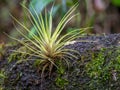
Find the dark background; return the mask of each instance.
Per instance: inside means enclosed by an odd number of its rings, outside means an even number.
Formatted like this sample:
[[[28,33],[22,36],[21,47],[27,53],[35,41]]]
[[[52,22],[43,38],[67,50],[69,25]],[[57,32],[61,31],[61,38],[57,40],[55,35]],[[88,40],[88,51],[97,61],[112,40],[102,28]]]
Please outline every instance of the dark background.
[[[70,28],[68,27],[74,28],[91,27],[95,27],[87,32],[88,33],[97,34],[101,34],[106,33],[104,34],[119,33],[120,31],[120,7],[119,0],[114,0],[115,1],[114,3],[113,0],[57,0],[52,0],[55,1],[55,5],[58,5],[59,7],[56,12],[54,18],[55,21],[59,21],[59,20],[68,9],[77,2],[79,2],[79,6],[76,11],[79,15],[69,23],[65,29],[66,30],[65,32],[70,30]],[[13,20],[10,15],[11,14],[17,18],[20,22],[23,22],[23,9],[20,4],[26,2],[26,6],[30,7],[29,6],[29,4],[36,1],[37,0],[0,0],[0,43],[5,43],[9,41],[9,38],[4,34],[2,33],[4,32],[12,36],[16,36],[15,37],[19,36],[19,33],[17,33],[13,25]],[[50,6],[51,8],[51,2],[44,6],[49,9]],[[37,1],[41,2],[44,0],[38,0]],[[18,26],[17,28],[22,28]],[[59,14],[59,12],[61,13],[63,14]],[[46,2],[48,1],[46,0],[45,0]],[[56,24],[56,22],[53,23]],[[39,7],[41,6],[40,4]]]

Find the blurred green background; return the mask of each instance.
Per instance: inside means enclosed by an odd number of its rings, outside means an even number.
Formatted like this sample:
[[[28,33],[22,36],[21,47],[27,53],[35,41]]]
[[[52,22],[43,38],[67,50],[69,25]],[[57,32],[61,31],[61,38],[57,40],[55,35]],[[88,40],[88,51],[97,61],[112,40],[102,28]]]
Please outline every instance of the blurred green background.
[[[31,32],[34,32],[34,28],[29,24],[29,20],[25,20],[25,16],[24,15],[25,11],[24,10],[20,4],[24,4],[32,11],[31,5],[34,7],[38,14],[41,12],[43,12],[45,8],[48,10],[52,7],[52,6],[54,2],[53,17],[53,26],[55,27],[56,25],[59,21],[62,16],[66,13],[69,8],[77,2],[79,3],[79,7],[77,9],[75,13],[78,13],[78,16],[71,21],[67,26],[64,31],[65,31],[64,33],[68,32],[73,29],[75,28],[90,27],[94,27],[94,28],[86,32],[89,34],[101,34],[106,33],[104,34],[119,33],[120,31],[120,0],[0,0],[0,43],[5,43],[9,41],[9,38],[4,34],[2,33],[4,32],[15,37],[19,37],[19,33],[17,32],[16,31],[13,24],[13,20],[10,15],[11,14],[17,18],[20,22],[26,22],[28,26],[31,30]],[[22,29],[20,26],[15,23],[17,27],[17,28]]]

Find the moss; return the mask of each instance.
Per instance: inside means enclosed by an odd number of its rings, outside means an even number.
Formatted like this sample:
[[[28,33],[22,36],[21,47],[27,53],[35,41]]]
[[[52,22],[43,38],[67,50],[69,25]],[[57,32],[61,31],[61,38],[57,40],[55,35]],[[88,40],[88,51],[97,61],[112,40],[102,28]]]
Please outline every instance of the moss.
[[[110,89],[117,85],[116,83],[119,83],[120,77],[120,70],[119,72],[120,68],[120,48],[116,48],[115,50],[115,48],[111,50],[109,49],[110,50],[106,49],[103,49],[99,52],[97,56],[92,56],[92,60],[89,62],[87,64],[85,68],[88,75],[91,79],[89,83],[89,87],[92,89],[96,89],[100,90],[101,88],[104,89],[108,89],[108,88]]]
[[[4,70],[0,70],[0,90],[3,90],[3,87],[4,81],[7,76],[5,74]]]
[[[57,70],[57,76],[55,80],[55,83],[59,88],[64,89],[65,89],[65,86],[69,84],[69,83],[66,77],[64,77],[64,76],[66,72],[66,67],[63,63],[65,62],[59,61],[58,60],[57,65],[59,68]]]
[[[67,84],[68,86],[68,80],[61,77],[57,77],[55,81],[57,86],[61,88],[62,89],[64,89]]]
[[[8,58],[8,62],[14,61],[15,60],[19,60],[17,61],[22,60],[27,60],[27,54],[24,52],[29,52],[30,53],[32,52],[28,51],[26,47],[22,46],[20,47],[15,51],[12,52]],[[23,52],[24,53],[19,53],[19,52]]]

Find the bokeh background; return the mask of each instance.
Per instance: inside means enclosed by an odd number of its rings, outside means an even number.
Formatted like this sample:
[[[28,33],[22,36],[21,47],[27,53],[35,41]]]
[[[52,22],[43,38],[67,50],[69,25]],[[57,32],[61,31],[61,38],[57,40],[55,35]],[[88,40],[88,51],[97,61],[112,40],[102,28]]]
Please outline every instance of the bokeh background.
[[[69,8],[77,2],[79,3],[79,7],[77,9],[75,13],[78,13],[78,16],[71,21],[67,26],[65,29],[65,32],[67,32],[74,28],[92,27],[94,28],[88,31],[87,32],[87,33],[92,34],[103,34],[120,33],[120,0],[0,0],[0,43],[7,43],[11,40],[2,32],[4,32],[12,36],[17,37],[19,36],[19,34],[16,30],[13,24],[13,20],[10,15],[11,14],[17,18],[20,22],[24,22],[24,13],[25,13],[23,8],[21,5],[21,4],[25,4],[32,12],[30,5],[34,5],[33,6],[36,10],[38,14],[41,12],[43,12],[45,8],[49,10],[52,6],[54,2],[55,3],[54,8],[54,14],[53,12],[54,23],[53,21],[54,28],[57,23],[58,23],[60,18],[67,12]],[[29,20],[26,20],[28,26],[29,26],[31,30],[32,32],[32,27],[29,23]],[[17,28],[22,29],[20,26],[15,23],[17,27]]]

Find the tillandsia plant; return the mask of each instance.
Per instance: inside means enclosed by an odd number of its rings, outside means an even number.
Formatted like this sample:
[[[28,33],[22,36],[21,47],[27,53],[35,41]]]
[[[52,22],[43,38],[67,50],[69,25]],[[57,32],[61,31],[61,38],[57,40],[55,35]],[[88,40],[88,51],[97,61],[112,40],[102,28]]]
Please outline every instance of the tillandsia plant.
[[[54,31],[52,26],[53,24],[52,19],[53,21],[52,12],[52,7],[49,15],[45,9],[44,18],[41,12],[39,15],[38,15],[34,8],[33,8],[35,15],[33,15],[29,9],[25,6],[23,4],[23,6],[29,13],[29,15],[28,16],[31,23],[35,29],[37,33],[38,34],[32,33],[32,36],[31,34],[32,39],[27,36],[20,30],[19,31],[16,27],[17,31],[25,38],[24,40],[26,41],[21,40],[11,37],[13,39],[24,45],[31,53],[27,52],[19,51],[13,51],[16,52],[26,54],[30,55],[29,56],[35,57],[38,59],[31,59],[36,61],[34,62],[41,67],[42,75],[44,74],[45,70],[49,70],[49,75],[54,67],[59,68],[56,64],[57,60],[65,60],[65,61],[68,65],[68,62],[65,57],[70,58],[77,58],[76,56],[71,54],[71,52],[79,53],[77,51],[70,49],[68,49],[64,48],[67,42],[70,42],[77,38],[81,36],[81,32],[82,33],[88,28],[81,29],[77,29],[67,33],[68,34],[61,35],[61,33],[66,25],[71,19],[77,15],[78,14],[73,15],[73,14],[76,9],[78,5],[79,4],[76,4],[69,9],[69,10],[63,17],[60,21]],[[27,33],[29,33],[31,32],[29,28],[28,28],[23,24],[16,19],[16,18],[12,16],[15,21],[21,26],[22,26]],[[30,60],[29,58],[28,60]]]

